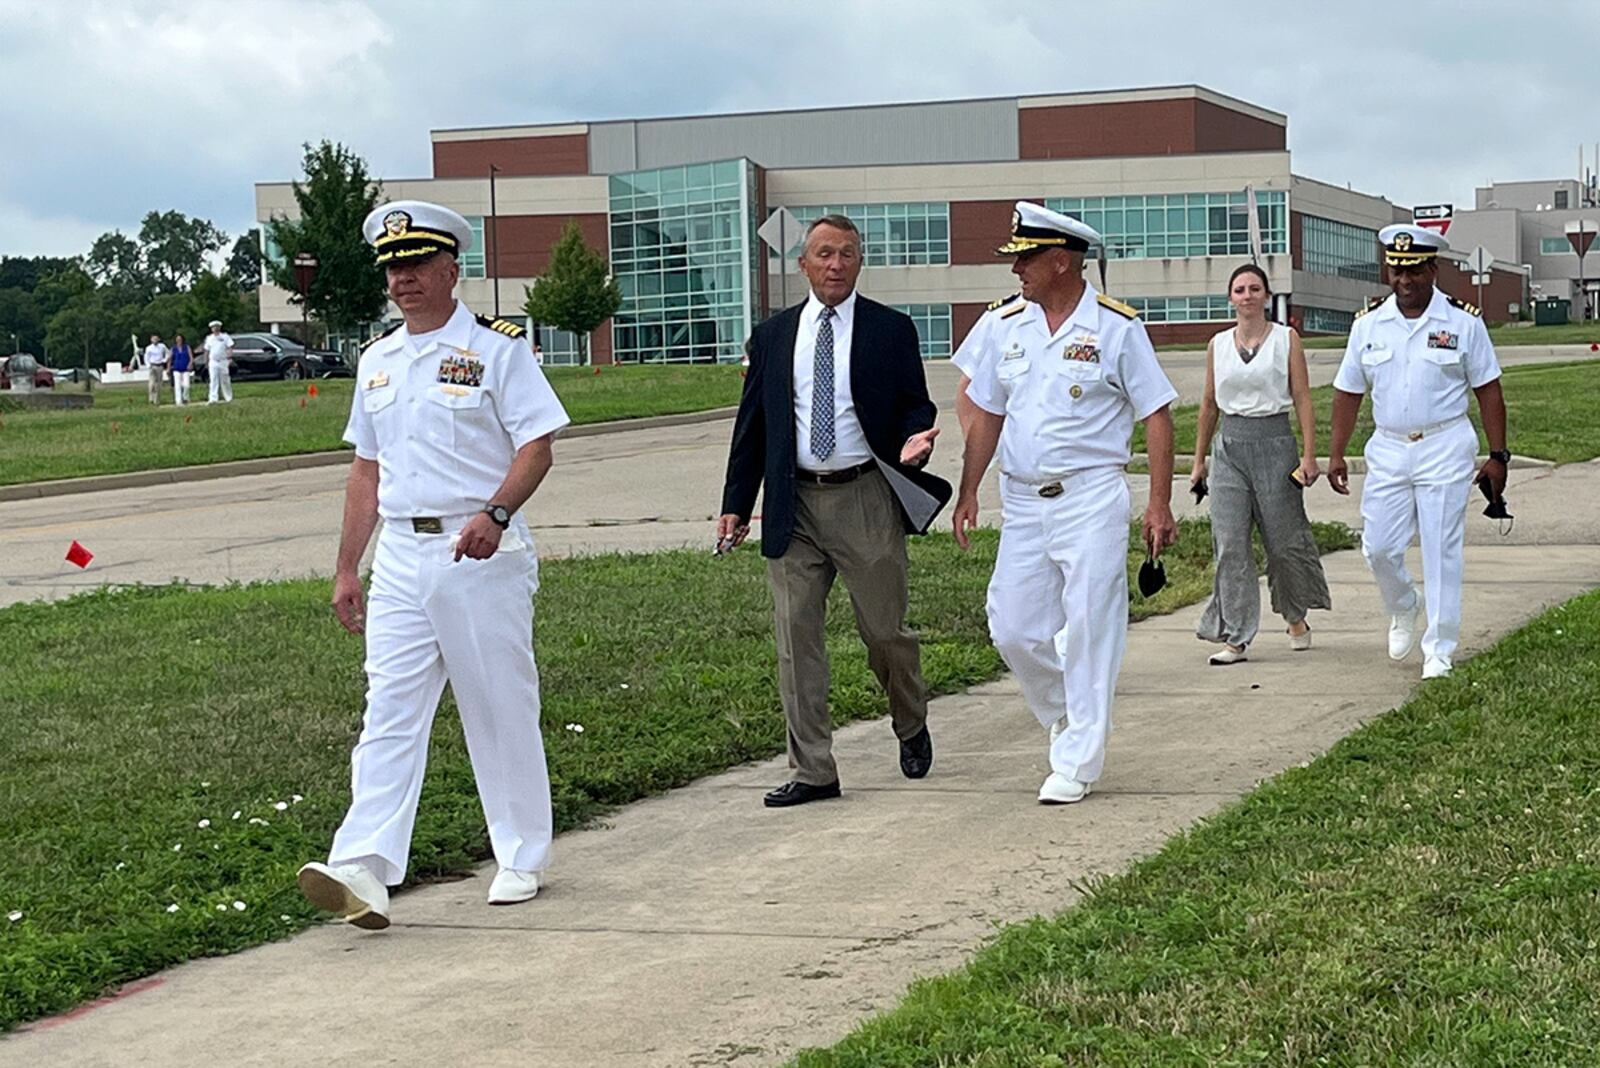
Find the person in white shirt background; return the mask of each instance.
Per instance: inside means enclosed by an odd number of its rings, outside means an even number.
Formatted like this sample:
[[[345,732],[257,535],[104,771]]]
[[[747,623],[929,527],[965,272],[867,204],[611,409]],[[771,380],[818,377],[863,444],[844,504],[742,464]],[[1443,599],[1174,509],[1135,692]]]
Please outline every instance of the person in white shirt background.
[[[208,389],[208,404],[232,401],[231,373],[233,340],[222,328],[223,324],[216,319],[209,323],[210,332],[203,343],[207,359]]]
[[[1232,273],[1227,294],[1236,311],[1236,325],[1214,336],[1208,346],[1207,374],[1190,480],[1198,499],[1210,493],[1212,541],[1216,565],[1212,598],[1197,628],[1197,637],[1224,646],[1208,658],[1214,667],[1243,661],[1259,627],[1260,595],[1252,542],[1252,527],[1259,530],[1265,550],[1272,610],[1287,622],[1291,649],[1302,652],[1312,647],[1307,611],[1332,607],[1318,549],[1304,508],[1303,492],[1320,477],[1315,448],[1315,415],[1310,394],[1306,359],[1298,333],[1292,327],[1267,321],[1265,311],[1272,294],[1264,271],[1247,263]],[[1288,414],[1292,408],[1300,428],[1299,450]]]
[[[158,335],[151,335],[150,344],[143,350],[143,361],[147,370],[149,403],[159,406],[161,389],[168,360],[169,351]]]

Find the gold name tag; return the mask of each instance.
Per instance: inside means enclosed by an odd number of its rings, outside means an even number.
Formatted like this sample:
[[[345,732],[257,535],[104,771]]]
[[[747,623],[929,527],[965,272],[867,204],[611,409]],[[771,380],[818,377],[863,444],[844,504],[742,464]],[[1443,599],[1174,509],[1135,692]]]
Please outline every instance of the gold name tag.
[[[390,382],[390,378],[386,372],[379,372],[370,379],[367,384],[367,389],[376,389],[388,386]]]
[[[466,387],[451,385],[447,385],[440,388],[442,393],[453,396],[464,396],[469,395],[472,391]]]

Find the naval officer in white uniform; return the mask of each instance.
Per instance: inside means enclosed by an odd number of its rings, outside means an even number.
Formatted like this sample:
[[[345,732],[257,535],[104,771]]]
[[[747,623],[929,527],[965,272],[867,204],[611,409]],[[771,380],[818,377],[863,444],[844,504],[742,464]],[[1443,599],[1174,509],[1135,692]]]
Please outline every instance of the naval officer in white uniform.
[[[967,440],[953,530],[964,548],[978,516],[977,490],[998,447],[1002,498],[1001,541],[986,603],[992,638],[1041,724],[1051,728],[1050,772],[1037,797],[1044,804],[1082,801],[1101,774],[1128,622],[1127,549],[1130,498],[1125,473],[1134,421],[1146,424],[1151,484],[1142,532],[1154,556],[1177,541],[1177,528],[1170,508],[1173,456],[1170,404],[1177,398],[1133,309],[1099,293],[1083,278],[1084,257],[1101,236],[1075,219],[1028,202],[1016,204],[1011,241],[997,251],[1013,257],[1022,292],[983,316],[957,356],[968,381],[962,426]]]
[[[1506,448],[1506,419],[1497,358],[1477,308],[1437,290],[1437,254],[1449,247],[1442,235],[1408,224],[1393,224],[1379,232],[1392,294],[1357,317],[1336,379],[1328,476],[1334,491],[1348,494],[1348,468],[1344,453],[1353,432],[1363,393],[1372,392],[1376,428],[1365,448],[1367,472],[1361,500],[1363,552],[1391,619],[1388,636],[1389,656],[1403,661],[1416,645],[1421,614],[1426,607],[1427,627],[1421,638],[1424,679],[1449,675],[1460,631],[1465,513],[1474,482],[1483,478],[1497,501],[1503,492],[1510,455]],[[1490,456],[1474,476],[1479,438],[1467,414],[1469,389],[1477,398]],[[1403,558],[1420,531],[1424,587],[1418,591]]]
[[[532,605],[537,583],[537,560],[528,526],[518,512],[551,468],[553,434],[570,420],[539,368],[520,325],[476,316],[453,296],[459,256],[472,242],[467,220],[449,209],[418,201],[383,204],[368,216],[363,231],[386,269],[388,292],[406,321],[364,349],[345,439],[354,445],[332,604],[343,626],[366,637],[369,686],[363,730],[352,756],[352,802],[326,862],[306,864],[299,884],[310,901],[362,928],[389,926],[388,886],[403,881],[433,716],[447,680],[456,698],[499,870],[488,895],[491,905],[525,901],[536,895],[553,834],[550,792],[539,721],[539,687],[532,645]],[[358,564],[381,517],[368,606],[364,606]]]

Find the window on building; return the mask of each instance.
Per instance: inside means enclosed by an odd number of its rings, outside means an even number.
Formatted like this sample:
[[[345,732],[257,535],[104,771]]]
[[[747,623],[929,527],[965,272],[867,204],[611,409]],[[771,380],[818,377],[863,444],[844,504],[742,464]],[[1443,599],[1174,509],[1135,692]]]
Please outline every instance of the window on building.
[[[1088,197],[1048,198],[1045,206],[1076,218],[1094,228],[1104,237],[1109,259],[1178,258],[1209,256],[1242,256],[1250,254],[1247,197],[1242,193],[1200,193]],[[1263,254],[1287,253],[1287,198],[1285,192],[1265,190],[1255,192]]]
[[[1149,323],[1178,322],[1214,322],[1232,321],[1234,317],[1232,307],[1225,296],[1215,295],[1180,297],[1128,297],[1123,300],[1136,310],[1142,319]]]
[[[1329,275],[1372,283],[1380,281],[1377,231],[1312,215],[1302,215],[1301,220],[1301,242],[1304,270],[1310,273]]]
[[[923,360],[948,358],[952,352],[952,316],[950,303],[935,303],[931,304],[905,304],[892,306],[911,317],[916,326],[920,341],[921,353]]]
[[[739,359],[749,328],[754,235],[750,199],[753,169],[747,160],[739,159],[612,175],[609,179],[610,264],[623,297],[622,308],[613,320],[613,352],[618,362],[708,362]]]
[[[1564,236],[1552,236],[1541,237],[1539,250],[1541,255],[1573,254],[1573,250],[1569,240]]]
[[[461,277],[465,279],[482,279],[486,277],[485,265],[484,216],[464,216],[472,232],[472,240],[470,249],[462,254],[458,260],[461,271]]]
[[[1554,209],[1559,210],[1567,209],[1569,206],[1569,195],[1567,190],[1556,190],[1553,195],[1554,199],[1553,204]]]
[[[263,224],[259,228],[260,246],[262,258],[261,271],[261,281],[264,285],[270,283],[268,272],[272,266],[281,266],[285,261],[284,253],[276,241],[270,234],[267,226]]]
[[[1314,333],[1342,335],[1350,332],[1354,319],[1355,312],[1316,307],[1303,307],[1297,306],[1293,312],[1300,319],[1300,330],[1304,333]]]
[[[950,261],[949,220],[949,203],[898,203],[809,205],[789,208],[801,223],[801,233],[790,250],[791,257],[799,254],[803,245],[804,228],[823,215],[840,214],[850,218],[861,231],[863,240],[863,267],[926,265],[948,265]]]

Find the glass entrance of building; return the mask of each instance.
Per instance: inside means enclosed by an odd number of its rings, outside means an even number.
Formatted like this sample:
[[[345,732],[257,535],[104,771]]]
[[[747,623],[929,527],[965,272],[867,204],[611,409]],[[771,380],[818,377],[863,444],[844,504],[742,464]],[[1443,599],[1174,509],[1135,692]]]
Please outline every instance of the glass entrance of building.
[[[755,284],[755,167],[745,158],[612,175],[609,180],[610,263],[624,301],[612,323],[614,360],[637,363],[738,361],[750,330]]]

